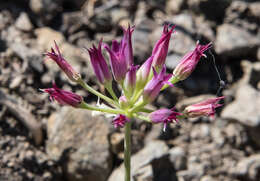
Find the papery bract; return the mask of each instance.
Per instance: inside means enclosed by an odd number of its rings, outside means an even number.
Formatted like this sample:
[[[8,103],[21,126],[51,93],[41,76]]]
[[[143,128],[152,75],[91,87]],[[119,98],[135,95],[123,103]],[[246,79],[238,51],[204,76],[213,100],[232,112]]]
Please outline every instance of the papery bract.
[[[203,53],[210,48],[212,44],[210,43],[206,45],[201,45],[197,43],[197,44],[195,48],[192,52],[187,53],[182,59],[181,61],[174,70],[173,72],[174,76],[180,80],[183,80],[187,78],[194,70],[201,57],[201,56],[205,56]]]
[[[118,115],[113,119],[112,123],[116,129],[117,128],[120,127],[120,128],[124,127],[125,124],[131,120],[124,115],[120,114]]]
[[[149,114],[149,116],[150,120],[154,123],[163,123],[164,125],[163,131],[164,130],[165,132],[166,128],[166,127],[168,123],[172,123],[173,121],[178,122],[178,120],[177,116],[179,116],[183,114],[174,111],[174,107],[173,109],[169,109],[163,108],[161,109],[160,109]]]
[[[174,86],[169,82],[168,81],[172,75],[170,74],[166,74],[166,67],[165,65],[159,74],[158,75],[154,67],[153,69],[153,73],[154,75],[153,77],[147,84],[144,88],[143,94],[143,98],[144,102],[151,102],[156,98],[164,84],[169,84],[170,86]]]
[[[166,24],[164,27],[163,32],[160,38],[156,43],[153,49],[152,54],[154,56],[153,65],[156,69],[156,70],[160,70],[163,66],[165,63],[166,58],[168,51],[169,43],[171,36],[172,33],[175,27],[175,26],[170,27],[170,25]],[[170,29],[169,31],[169,27]]]
[[[187,116],[193,118],[191,117],[207,116],[211,116],[209,117],[214,118],[215,113],[215,109],[221,106],[222,106],[222,104],[218,104],[218,101],[224,99],[224,96],[220,97],[214,98],[212,98],[202,102],[188,106],[185,108],[184,113]]]
[[[93,48],[88,49],[88,50],[90,57],[92,66],[97,77],[99,81],[103,84],[110,83],[112,81],[112,77],[105,59],[104,58],[102,54],[101,46],[102,44],[102,39],[99,43],[99,44],[97,49],[93,44]]]
[[[81,77],[79,73],[75,71],[71,65],[63,58],[61,54],[58,46],[56,42],[54,41],[56,52],[57,50],[57,54],[53,48],[51,48],[51,52],[48,52],[44,55],[46,55],[57,63],[57,64],[68,77],[71,80],[75,82],[79,80]]]
[[[81,96],[69,91],[66,91],[58,88],[54,82],[53,84],[53,88],[49,88],[45,89],[42,90],[50,95],[50,99],[51,101],[55,100],[62,105],[69,105],[75,107],[80,107],[81,102],[82,104],[83,98]]]

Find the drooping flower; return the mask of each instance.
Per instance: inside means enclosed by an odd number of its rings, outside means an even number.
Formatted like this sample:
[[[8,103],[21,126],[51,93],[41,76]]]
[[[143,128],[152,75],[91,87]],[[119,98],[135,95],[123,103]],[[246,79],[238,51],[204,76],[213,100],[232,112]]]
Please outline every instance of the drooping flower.
[[[54,82],[53,84],[53,88],[49,88],[43,89],[42,90],[50,95],[50,100],[53,101],[55,100],[62,105],[69,105],[78,108],[82,102],[83,100],[83,98],[81,96],[69,91],[66,91],[58,88]]]
[[[93,44],[93,48],[88,49],[88,50],[90,57],[91,63],[95,73],[98,79],[102,84],[109,83],[112,81],[112,77],[105,59],[104,58],[102,54],[101,45],[102,47],[102,38],[99,43],[98,48],[96,48]]]
[[[215,109],[221,106],[222,106],[222,104],[218,104],[219,101],[225,98],[224,97],[223,95],[222,97],[212,98],[202,102],[188,106],[184,109],[184,114],[187,116],[193,118],[191,117],[207,116],[211,116],[209,117],[214,118],[215,113]]]
[[[118,115],[113,119],[112,123],[116,129],[117,128],[120,127],[120,128],[124,127],[125,124],[131,120],[124,115],[120,114]]]
[[[151,69],[152,64],[153,60],[153,56],[152,56],[148,58],[141,66],[138,70],[136,76],[136,86],[138,89],[142,89],[146,84],[148,80]]]
[[[153,68],[153,72],[154,76],[153,77],[147,84],[144,88],[143,94],[143,98],[144,102],[151,102],[156,98],[164,84],[169,84],[170,86],[174,86],[169,82],[168,81],[172,75],[170,74],[166,74],[166,67],[164,64],[163,68],[159,74],[158,75],[154,67]]]
[[[175,27],[175,26],[170,27],[170,25],[166,24],[164,27],[163,32],[160,38],[156,43],[153,49],[152,54],[154,56],[153,65],[156,69],[157,70],[161,69],[165,63],[166,58],[168,51],[169,43],[171,36],[172,33]],[[169,27],[170,29],[169,31]]]
[[[137,65],[138,66],[131,65],[131,66],[128,71],[125,78],[124,83],[124,90],[125,88],[124,92],[127,97],[130,98],[134,91],[136,84],[136,72],[139,66]]]
[[[45,55],[52,59],[53,60],[54,60],[61,69],[68,77],[70,80],[75,82],[79,80],[81,77],[79,73],[75,71],[71,65],[63,58],[61,54],[58,46],[56,42],[54,41],[56,52],[57,50],[57,54],[53,48],[51,48],[51,52],[47,52]]]
[[[181,113],[175,112],[174,109],[175,108],[171,109],[161,108],[163,109],[160,109],[149,114],[149,116],[150,120],[154,123],[163,123],[164,125],[163,129],[165,132],[167,124],[169,123],[173,123],[174,120],[177,124],[179,120],[178,120],[177,116],[179,116],[183,114]]]
[[[204,53],[204,52],[210,48],[211,48],[212,44],[213,43],[209,43],[206,45],[200,45],[198,42],[195,48],[192,52],[187,53],[182,59],[175,69],[174,69],[173,73],[179,80],[183,80],[187,78],[194,70],[201,57],[201,56],[205,56]]]
[[[126,59],[124,53],[126,46],[126,44],[125,43],[123,47],[118,42],[114,40],[113,42],[112,40],[112,45],[111,50],[108,45],[103,46],[105,47],[105,48],[108,52],[110,56],[110,63],[113,74],[114,77],[117,82],[121,82],[124,80],[127,70],[128,66],[127,65]]]

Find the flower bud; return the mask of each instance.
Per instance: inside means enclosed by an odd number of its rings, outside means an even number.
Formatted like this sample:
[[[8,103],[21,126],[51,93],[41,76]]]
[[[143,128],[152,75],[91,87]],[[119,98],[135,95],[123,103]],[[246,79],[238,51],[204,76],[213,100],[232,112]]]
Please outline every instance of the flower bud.
[[[128,71],[125,78],[124,83],[124,91],[125,95],[129,98],[131,97],[134,91],[136,84],[136,72],[138,68],[138,66],[131,65],[131,66]]]
[[[181,61],[174,70],[173,73],[173,75],[177,77],[179,80],[183,80],[187,78],[194,70],[197,64],[201,57],[201,56],[205,56],[203,53],[210,48],[212,44],[210,43],[206,45],[201,45],[197,43],[196,47],[195,48],[192,52],[187,53],[182,59]]]
[[[100,83],[104,84],[109,83],[112,81],[112,77],[107,64],[102,54],[101,46],[102,44],[102,38],[101,41],[99,43],[98,50],[93,44],[93,48],[88,49],[92,66],[97,77],[100,82]]]
[[[169,82],[168,81],[172,75],[170,74],[166,74],[166,67],[165,65],[159,74],[158,75],[156,71],[155,70],[154,66],[153,69],[154,76],[153,77],[147,84],[144,88],[143,94],[143,98],[144,102],[151,102],[156,98],[164,84],[169,84],[170,86],[174,86]]]
[[[70,80],[75,82],[79,80],[81,77],[79,73],[75,71],[71,65],[63,58],[61,54],[58,46],[55,41],[54,41],[56,52],[57,50],[57,54],[53,48],[51,48],[51,52],[48,52],[44,55],[46,55],[57,63],[57,64],[68,77]]]
[[[166,128],[166,127],[168,123],[172,123],[173,121],[178,122],[177,116],[179,116],[183,114],[173,111],[174,109],[175,108],[171,109],[161,108],[163,109],[160,109],[149,114],[149,116],[150,120],[154,123],[163,123],[164,125],[163,129],[165,132]]]
[[[165,63],[166,58],[168,51],[169,43],[171,36],[172,33],[175,27],[176,26],[172,26],[170,30],[169,29],[169,25],[165,24],[167,25],[164,25],[163,33],[162,33],[161,37],[156,43],[152,52],[153,57],[154,55],[153,66],[154,66],[156,70],[160,70],[163,66]]]
[[[54,82],[53,84],[53,88],[49,88],[45,89],[42,90],[50,95],[50,99],[51,101],[55,100],[62,105],[69,105],[74,107],[79,108],[81,103],[83,102],[83,98],[80,96],[76,94],[69,91],[66,91],[58,88]]]
[[[185,108],[184,113],[187,116],[193,118],[193,117],[206,116],[211,116],[209,117],[214,118],[215,113],[215,109],[221,106],[222,106],[222,104],[218,104],[218,101],[225,98],[224,97],[224,96],[221,97],[208,99],[208,100],[195,104],[188,106]]]
[[[152,56],[148,58],[141,66],[138,70],[137,72],[136,79],[136,85],[137,89],[142,89],[146,84],[148,80],[151,69],[151,67],[153,60],[153,56]]]
[[[124,115],[120,114],[118,115],[113,119],[112,123],[116,129],[117,128],[120,127],[120,128],[124,127],[125,124],[131,120]]]

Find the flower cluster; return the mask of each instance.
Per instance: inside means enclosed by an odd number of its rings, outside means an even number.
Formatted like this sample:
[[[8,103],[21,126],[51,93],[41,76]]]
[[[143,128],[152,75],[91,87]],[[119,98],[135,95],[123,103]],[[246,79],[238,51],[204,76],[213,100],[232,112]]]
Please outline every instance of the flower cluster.
[[[116,115],[112,123],[116,127],[122,127],[133,118],[137,118],[154,123],[163,123],[165,131],[167,123],[178,122],[178,118],[205,116],[214,116],[216,108],[222,105],[217,103],[224,97],[213,98],[197,104],[191,105],[185,108],[183,112],[176,112],[175,109],[168,109],[164,108],[155,111],[145,108],[146,105],[154,101],[160,92],[166,88],[180,81],[184,80],[192,73],[201,57],[205,56],[204,52],[211,48],[212,44],[202,45],[197,43],[195,49],[185,55],[174,70],[172,74],[167,74],[166,69],[165,62],[168,50],[170,39],[174,31],[175,26],[165,25],[160,39],[156,42],[151,55],[141,66],[134,65],[134,61],[132,43],[132,34],[135,28],[130,26],[126,29],[123,29],[124,35],[120,42],[113,40],[111,46],[100,41],[97,47],[93,44],[92,48],[87,49],[93,69],[100,84],[104,85],[111,97],[109,97],[95,90],[83,81],[81,77],[62,56],[55,41],[55,51],[52,47],[51,52],[45,53],[49,58],[55,61],[60,68],[65,72],[69,79],[79,84],[88,91],[94,94],[108,103],[110,107],[93,106],[86,103],[81,96],[68,91],[61,90],[54,83],[52,88],[42,89],[46,92],[50,94],[50,98],[64,105],[69,105],[74,107],[115,114]],[[113,81],[117,82],[122,91],[122,95],[118,97],[115,93],[112,86]],[[109,61],[107,61],[102,50],[105,50],[109,56]],[[146,116],[140,113],[146,113]]]

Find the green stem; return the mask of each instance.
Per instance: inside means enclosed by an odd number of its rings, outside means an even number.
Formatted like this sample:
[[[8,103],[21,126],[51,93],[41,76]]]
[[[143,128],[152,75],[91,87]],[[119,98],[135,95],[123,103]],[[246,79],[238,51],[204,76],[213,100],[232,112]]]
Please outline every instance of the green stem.
[[[126,122],[125,128],[125,132],[124,149],[124,161],[125,175],[125,179],[123,180],[127,181],[131,181],[131,121],[127,123]]]
[[[118,107],[118,105],[115,101],[108,97],[102,94],[91,87],[87,84],[81,79],[77,82],[82,86],[82,87],[88,91],[104,100],[113,105],[117,105]]]
[[[109,93],[113,98],[116,102],[118,102],[118,98],[113,90],[112,85],[112,83],[111,83],[107,86],[106,87],[106,88]]]
[[[174,84],[180,81],[176,76],[172,76],[169,80],[169,82],[172,82],[170,83]],[[162,87],[161,91],[169,87],[169,86],[170,85],[166,84]]]
[[[133,114],[134,116],[135,117],[139,119],[143,120],[147,122],[150,122],[151,124],[151,120],[147,117],[142,115],[139,115],[135,113]]]
[[[115,114],[125,114],[125,111],[124,111],[120,109],[104,108],[96,107],[88,104],[84,102],[83,101],[79,107],[85,109],[97,111],[108,113]]]
[[[148,103],[142,100],[138,102],[130,111],[132,113],[134,113],[138,111],[142,108]]]

